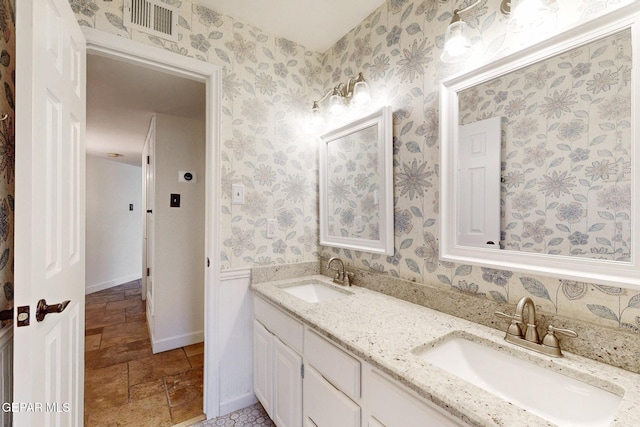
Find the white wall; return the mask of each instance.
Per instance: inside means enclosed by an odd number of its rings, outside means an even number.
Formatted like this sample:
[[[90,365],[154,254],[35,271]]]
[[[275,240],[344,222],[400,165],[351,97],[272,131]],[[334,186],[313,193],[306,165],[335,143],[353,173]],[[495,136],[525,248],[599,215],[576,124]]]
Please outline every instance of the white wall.
[[[141,246],[142,227],[141,204],[141,168],[134,166],[87,155],[86,170],[86,268],[85,279],[86,293],[91,293],[141,278],[142,259]],[[133,211],[129,210],[129,204],[133,204]]]
[[[152,342],[154,353],[202,341],[204,337],[204,303],[205,187],[205,120],[190,119],[167,115],[156,114],[155,164],[154,250],[153,295],[154,314],[152,320]],[[195,171],[196,182],[180,183],[178,177],[181,170]],[[181,207],[170,207],[170,196],[173,192],[181,195]]]

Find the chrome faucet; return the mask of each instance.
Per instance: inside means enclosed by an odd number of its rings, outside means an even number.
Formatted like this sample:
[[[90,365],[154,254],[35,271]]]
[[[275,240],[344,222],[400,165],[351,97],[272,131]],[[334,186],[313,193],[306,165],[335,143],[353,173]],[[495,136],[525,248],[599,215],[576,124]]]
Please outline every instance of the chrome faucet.
[[[497,317],[511,320],[505,336],[505,341],[554,357],[562,357],[562,353],[560,347],[556,334],[568,337],[577,337],[577,333],[571,330],[557,328],[549,324],[546,335],[540,343],[537,331],[535,305],[530,297],[522,297],[518,303],[514,315],[510,315],[500,312],[494,312]],[[525,307],[527,307],[527,321],[524,335],[522,329],[524,322],[523,316]]]
[[[335,274],[333,278],[333,282],[345,286],[351,286],[351,281],[353,280],[354,274],[345,270],[344,262],[340,258],[336,257],[333,257],[328,260],[326,267],[328,269],[335,271]],[[331,265],[334,261],[339,262],[340,266],[339,268],[332,268]]]

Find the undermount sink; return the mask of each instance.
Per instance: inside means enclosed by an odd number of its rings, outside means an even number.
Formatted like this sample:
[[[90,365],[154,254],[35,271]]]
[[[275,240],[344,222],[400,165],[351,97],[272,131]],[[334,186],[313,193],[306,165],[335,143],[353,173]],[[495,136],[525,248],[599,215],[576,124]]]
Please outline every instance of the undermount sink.
[[[307,280],[292,284],[279,286],[282,290],[300,299],[310,303],[316,303],[352,295],[352,293],[341,289],[336,288],[326,283],[316,280]]]
[[[563,426],[609,426],[616,413],[622,397],[610,392],[510,355],[500,350],[457,336],[431,348],[419,347],[412,352],[422,359],[464,380],[555,424]]]

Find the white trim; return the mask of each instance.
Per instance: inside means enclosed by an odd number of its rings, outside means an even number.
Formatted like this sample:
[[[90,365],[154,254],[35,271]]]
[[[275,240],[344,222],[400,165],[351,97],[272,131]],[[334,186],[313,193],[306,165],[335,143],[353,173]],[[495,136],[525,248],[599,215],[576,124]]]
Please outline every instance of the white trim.
[[[175,336],[159,340],[155,340],[152,334],[152,339],[151,341],[153,354],[157,353],[199,343],[204,341],[204,330],[194,332]]]
[[[133,275],[127,276],[104,282],[86,286],[85,293],[86,295],[117,286],[137,280],[141,280],[141,277],[138,273]]]
[[[204,327],[205,347],[204,378],[204,412],[209,419],[218,416],[220,399],[219,394],[219,364],[220,356],[218,352],[218,318],[219,292],[217,284],[219,280],[219,222],[217,218],[220,211],[220,171],[218,167],[220,155],[220,137],[219,132],[221,101],[221,77],[222,71],[219,66],[190,58],[181,55],[93,29],[84,27],[83,31],[87,44],[87,53],[103,56],[206,83],[206,193],[205,255],[210,261],[210,266],[205,269],[205,323]],[[205,267],[207,262],[203,260]]]
[[[243,408],[245,408],[258,402],[256,397],[253,393],[249,393],[242,396],[226,401],[220,403],[220,415],[223,416]]]
[[[393,176],[392,106],[384,106],[376,111],[361,118],[324,134],[320,137],[319,162],[319,201],[320,223],[320,245],[325,246],[342,248],[384,255],[394,255]],[[365,237],[346,237],[330,234],[329,227],[329,202],[328,143],[356,133],[372,126],[377,126],[378,134],[378,145],[377,149],[378,161],[377,170],[379,177],[378,213],[379,229],[379,238],[376,240]]]
[[[251,268],[240,268],[242,269],[224,270],[220,271],[220,280],[225,281],[237,279],[244,279],[251,278]]]

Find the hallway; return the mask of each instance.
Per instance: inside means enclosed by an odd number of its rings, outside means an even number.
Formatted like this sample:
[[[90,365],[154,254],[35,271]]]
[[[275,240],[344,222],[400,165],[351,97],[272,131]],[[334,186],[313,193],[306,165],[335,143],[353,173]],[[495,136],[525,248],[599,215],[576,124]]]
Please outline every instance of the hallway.
[[[169,426],[190,420],[194,422],[202,419],[203,391],[203,373],[204,347],[202,343],[156,354],[152,353],[145,312],[145,303],[141,298],[140,280],[91,294],[86,296],[85,345],[85,423],[86,427],[103,426],[123,426],[128,425],[158,427]]]

